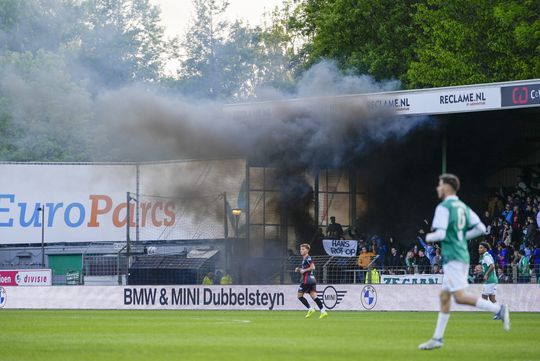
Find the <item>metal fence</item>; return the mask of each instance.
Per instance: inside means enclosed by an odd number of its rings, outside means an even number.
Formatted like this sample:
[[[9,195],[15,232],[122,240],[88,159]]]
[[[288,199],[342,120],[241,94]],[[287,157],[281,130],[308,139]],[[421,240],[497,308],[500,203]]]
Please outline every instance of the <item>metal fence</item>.
[[[288,257],[274,258],[269,257],[232,259],[226,270],[218,253],[214,258],[187,258],[185,254],[161,255],[140,254],[132,256],[129,268],[127,254],[122,250],[117,253],[109,254],[84,254],[82,272],[72,272],[62,275],[53,275],[53,285],[84,284],[89,285],[154,284],[201,284],[204,277],[210,274],[214,277],[213,282],[220,284],[219,273],[230,274],[233,284],[299,284],[300,276],[294,269],[301,266],[302,258],[296,255]],[[438,266],[403,265],[397,267],[381,266],[375,257],[367,268],[363,268],[358,265],[356,257],[313,256],[312,258],[316,266],[314,273],[318,283],[333,284],[388,283],[388,278],[392,278],[392,283],[440,283],[442,279],[442,269]],[[519,275],[516,265],[509,265],[504,268],[496,268],[500,283],[537,283],[540,273],[532,267],[529,275]],[[482,274],[475,266],[470,266],[469,283],[483,283]],[[42,268],[41,265],[24,264],[0,264],[0,269]]]
[[[424,278],[426,283],[441,282],[443,274],[442,268],[438,265],[433,266],[429,265],[425,266],[415,265],[408,266],[404,265],[396,267],[384,266],[379,265],[376,257],[366,269],[358,266],[356,257],[313,256],[312,258],[316,266],[314,273],[318,283],[333,284],[380,283],[382,279],[392,278],[396,280],[403,279],[410,283],[424,283]],[[301,266],[301,256],[292,256],[285,258],[253,258],[236,262],[237,266],[233,271],[235,283],[242,284],[295,284],[300,282],[300,276],[294,269]],[[536,283],[539,274],[532,269],[528,276],[519,276],[516,265],[509,265],[503,269],[497,268],[499,283]],[[475,266],[471,266],[469,272],[469,283],[483,283],[482,275],[475,271]]]

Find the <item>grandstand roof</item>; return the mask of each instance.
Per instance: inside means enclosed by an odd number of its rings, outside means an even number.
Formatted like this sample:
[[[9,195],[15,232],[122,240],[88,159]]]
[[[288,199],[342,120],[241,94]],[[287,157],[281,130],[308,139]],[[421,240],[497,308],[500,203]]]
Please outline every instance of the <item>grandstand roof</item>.
[[[445,87],[373,93],[342,95],[324,97],[306,98],[248,103],[229,105],[224,109],[235,117],[247,118],[252,117],[271,117],[275,111],[276,105],[293,106],[302,104],[311,101],[321,101],[365,103],[369,109],[390,109],[401,115],[422,115],[460,113],[483,111],[505,110],[515,108],[540,107],[540,78],[527,80]]]

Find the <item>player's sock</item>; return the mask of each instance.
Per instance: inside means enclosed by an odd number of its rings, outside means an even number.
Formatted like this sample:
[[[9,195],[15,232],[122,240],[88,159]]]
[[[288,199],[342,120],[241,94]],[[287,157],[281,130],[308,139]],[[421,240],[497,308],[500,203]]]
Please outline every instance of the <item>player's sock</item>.
[[[437,340],[441,340],[443,337],[445,330],[447,324],[450,316],[450,314],[448,313],[439,312],[435,331],[433,337],[433,338]]]
[[[306,297],[298,297],[298,298],[303,305],[307,308],[310,309],[310,306],[308,302],[305,298]]]
[[[486,311],[492,312],[492,313],[496,314],[500,311],[501,307],[501,305],[497,303],[493,303],[490,301],[480,298],[479,298],[476,303],[476,307],[479,309]]]
[[[324,312],[325,310],[324,306],[319,298],[318,297],[314,299],[315,304],[316,303],[319,308],[321,312]]]

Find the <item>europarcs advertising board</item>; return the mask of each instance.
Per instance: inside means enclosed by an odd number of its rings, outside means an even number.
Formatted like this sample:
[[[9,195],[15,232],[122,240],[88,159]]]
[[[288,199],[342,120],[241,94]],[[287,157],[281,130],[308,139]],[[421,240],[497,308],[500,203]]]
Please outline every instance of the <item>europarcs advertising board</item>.
[[[158,195],[163,197],[141,197],[139,204],[139,226],[141,230],[153,228],[155,234],[167,234],[162,230],[174,228],[181,222],[189,221],[189,212],[182,208],[182,202],[175,198],[180,189],[194,191],[202,189],[217,193],[228,192],[230,200],[234,201],[238,195],[245,172],[245,160],[232,160],[172,162],[149,164],[94,164],[30,163],[0,163],[0,244],[17,244],[40,243],[44,230],[46,243],[65,242],[124,241],[126,237],[127,209],[127,192],[135,193],[139,187],[140,194]],[[135,239],[136,201],[130,201],[130,225],[134,230],[131,238]],[[223,227],[214,227],[214,238],[223,237]]]

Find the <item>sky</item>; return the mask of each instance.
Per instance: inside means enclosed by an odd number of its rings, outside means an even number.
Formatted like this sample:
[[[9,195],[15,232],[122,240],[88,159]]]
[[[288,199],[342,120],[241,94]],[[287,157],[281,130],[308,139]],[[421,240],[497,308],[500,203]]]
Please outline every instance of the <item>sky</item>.
[[[149,0],[154,5],[158,5],[161,9],[162,24],[165,28],[166,37],[183,36],[188,28],[190,23],[190,19],[194,16],[194,9],[192,4],[192,0]],[[232,21],[238,19],[246,20],[253,26],[261,24],[264,13],[272,11],[276,6],[280,6],[284,0],[229,0],[229,6],[225,16]]]

